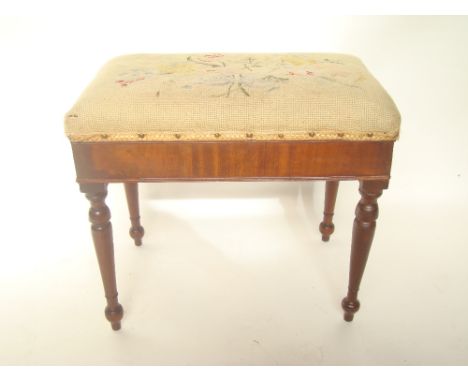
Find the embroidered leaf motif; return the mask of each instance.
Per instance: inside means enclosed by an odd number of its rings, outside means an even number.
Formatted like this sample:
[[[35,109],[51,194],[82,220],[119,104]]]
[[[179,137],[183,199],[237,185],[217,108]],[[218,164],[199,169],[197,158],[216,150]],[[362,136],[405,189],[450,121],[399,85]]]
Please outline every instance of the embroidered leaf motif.
[[[208,62],[203,61],[200,59],[195,59],[188,55],[187,60],[197,64],[208,66],[214,68],[225,66],[225,63],[217,64],[218,63]]]
[[[242,85],[239,81],[238,83],[238,86],[243,93],[247,96],[250,97],[250,95]]]
[[[264,77],[261,79],[263,80],[271,81],[276,82],[280,82],[287,81],[290,79],[286,78],[278,77],[273,75],[269,75]]]
[[[329,82],[335,83],[341,85],[354,88],[359,88],[361,87],[352,84],[348,84],[337,80],[336,79],[324,76],[318,76],[318,78],[325,80]]]

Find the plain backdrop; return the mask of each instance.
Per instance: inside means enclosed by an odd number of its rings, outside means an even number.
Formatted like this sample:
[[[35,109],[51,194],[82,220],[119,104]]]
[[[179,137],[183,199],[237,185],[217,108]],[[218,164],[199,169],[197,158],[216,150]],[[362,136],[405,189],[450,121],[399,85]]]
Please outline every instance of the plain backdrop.
[[[327,16],[315,14],[313,3],[195,2],[172,1],[151,6],[141,2],[86,8],[57,5],[54,14],[35,8],[0,17],[0,117],[1,223],[0,260],[0,364],[288,365],[397,365],[468,364],[468,251],[466,245],[468,221],[467,185],[468,151],[468,17]],[[353,323],[343,322],[340,301],[346,292],[352,221],[359,196],[356,182],[341,182],[336,209],[336,231],[329,243],[322,243],[318,230],[323,206],[324,182],[204,183],[165,183],[141,185],[141,216],[146,232],[141,249],[134,247],[128,235],[129,224],[122,185],[110,185],[108,200],[112,212],[119,297],[126,311],[121,332],[113,332],[103,315],[105,300],[87,221],[88,202],[77,188],[70,146],[63,133],[63,116],[102,64],[115,55],[143,52],[201,52],[340,52],[358,55],[393,97],[402,115],[401,137],[395,146],[391,185],[380,200],[380,214],[376,235],[360,293],[362,306]]]

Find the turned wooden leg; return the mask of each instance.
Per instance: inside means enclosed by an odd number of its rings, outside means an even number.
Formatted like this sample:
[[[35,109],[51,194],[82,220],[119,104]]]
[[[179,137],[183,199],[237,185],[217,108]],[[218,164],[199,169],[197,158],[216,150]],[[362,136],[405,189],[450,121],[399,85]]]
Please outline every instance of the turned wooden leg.
[[[142,245],[142,238],[144,234],[144,230],[140,223],[139,207],[138,188],[138,183],[125,183],[125,189],[127,200],[130,217],[131,223],[131,227],[129,231],[131,237],[134,239],[135,245],[140,246]]]
[[[323,221],[319,224],[319,229],[322,234],[322,240],[326,242],[329,241],[330,235],[334,232],[334,228],[333,219],[335,205],[339,183],[339,181],[326,181],[325,199],[324,214]]]
[[[87,198],[91,204],[89,212],[89,217],[94,244],[107,301],[107,305],[105,311],[105,315],[114,330],[119,330],[121,326],[121,320],[123,316],[123,308],[118,302],[116,282],[113,245],[112,228],[110,220],[110,211],[105,203],[105,199],[107,195],[107,184],[80,184],[81,191],[85,193]]]
[[[361,181],[359,190],[361,195],[361,198],[356,208],[353,228],[351,252],[348,293],[346,297],[342,300],[342,306],[345,312],[343,317],[347,321],[352,321],[355,313],[359,310],[360,304],[357,298],[359,288],[366,264],[373,239],[376,226],[376,220],[378,216],[378,208],[377,199],[381,196],[383,189],[388,188],[388,181]]]

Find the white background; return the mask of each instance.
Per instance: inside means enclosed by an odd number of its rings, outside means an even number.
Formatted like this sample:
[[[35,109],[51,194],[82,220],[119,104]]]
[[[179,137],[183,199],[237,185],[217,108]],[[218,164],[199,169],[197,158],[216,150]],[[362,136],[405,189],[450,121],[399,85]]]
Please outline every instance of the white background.
[[[158,5],[140,2],[89,7],[57,5],[53,13],[38,4],[4,14],[0,19],[1,68],[0,93],[2,224],[0,250],[0,364],[239,364],[243,365],[468,364],[468,262],[467,237],[468,97],[468,17],[361,17],[316,15],[313,3],[189,2],[175,1]],[[393,97],[402,115],[401,139],[396,143],[390,187],[381,198],[377,232],[360,294],[362,307],[352,324],[343,322],[340,302],[346,291],[352,220],[358,195],[356,182],[343,182],[339,192],[335,219],[336,231],[329,243],[321,243],[317,227],[322,216],[323,182],[150,184],[141,186],[141,215],[146,234],[142,248],[135,248],[127,234],[129,225],[122,186],[110,185],[108,203],[112,209],[119,293],[125,312],[122,331],[113,333],[103,314],[105,302],[87,220],[88,204],[75,183],[72,153],[63,132],[63,116],[104,61],[116,55],[141,52],[198,52],[279,52],[326,51],[358,55]]]

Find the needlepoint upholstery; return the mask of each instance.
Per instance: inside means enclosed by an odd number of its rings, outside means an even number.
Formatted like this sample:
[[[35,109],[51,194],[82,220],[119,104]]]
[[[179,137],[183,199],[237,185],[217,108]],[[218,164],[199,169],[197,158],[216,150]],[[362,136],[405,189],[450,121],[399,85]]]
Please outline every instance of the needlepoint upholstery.
[[[178,141],[235,140],[365,140],[376,141],[397,139],[399,133],[400,115],[391,98],[358,58],[341,54],[142,54],[119,56],[105,65],[65,117],[65,131],[70,140],[75,142],[116,141]]]

